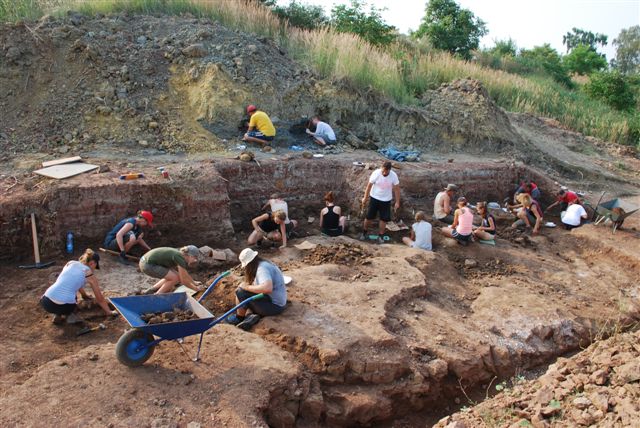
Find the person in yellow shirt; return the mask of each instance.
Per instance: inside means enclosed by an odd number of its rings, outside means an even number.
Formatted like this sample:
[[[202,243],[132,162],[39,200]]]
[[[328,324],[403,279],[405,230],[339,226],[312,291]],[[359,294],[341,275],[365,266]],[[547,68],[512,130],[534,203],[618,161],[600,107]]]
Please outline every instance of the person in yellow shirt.
[[[253,105],[249,105],[246,110],[248,115],[250,116],[248,131],[243,137],[243,141],[256,143],[262,145],[269,145],[273,140],[276,134],[276,131],[269,117],[265,112],[257,110],[257,108]]]

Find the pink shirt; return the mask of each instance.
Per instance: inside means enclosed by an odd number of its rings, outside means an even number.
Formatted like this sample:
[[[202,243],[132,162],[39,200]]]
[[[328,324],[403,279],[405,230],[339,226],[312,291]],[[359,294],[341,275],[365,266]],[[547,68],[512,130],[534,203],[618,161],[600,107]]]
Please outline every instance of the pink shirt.
[[[469,235],[472,233],[473,219],[473,214],[469,208],[465,207],[460,209],[461,212],[458,217],[458,224],[456,230],[459,234],[464,235]]]

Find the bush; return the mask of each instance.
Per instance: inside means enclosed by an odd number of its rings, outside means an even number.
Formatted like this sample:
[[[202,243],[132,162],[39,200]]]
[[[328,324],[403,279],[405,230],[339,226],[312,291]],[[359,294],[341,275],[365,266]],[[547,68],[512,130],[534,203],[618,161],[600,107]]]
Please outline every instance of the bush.
[[[606,59],[586,45],[578,45],[571,50],[571,52],[563,57],[563,63],[568,71],[581,75],[588,75],[594,72],[607,68],[607,63]]]
[[[299,3],[295,0],[291,0],[288,6],[276,6],[272,8],[273,12],[281,18],[287,20],[290,25],[300,28],[309,30],[318,28],[329,24],[329,20],[321,6],[313,5],[308,5]]]
[[[396,28],[385,23],[377,9],[372,5],[368,15],[362,10],[367,3],[359,0],[351,0],[351,5],[337,5],[332,9],[331,20],[333,27],[339,32],[346,32],[355,34],[373,45],[377,46],[390,44],[394,41],[397,35]]]
[[[601,100],[617,110],[628,111],[634,108],[635,104],[635,99],[633,90],[625,76],[618,71],[608,71],[592,74],[589,82],[583,87],[587,94],[593,98]]]

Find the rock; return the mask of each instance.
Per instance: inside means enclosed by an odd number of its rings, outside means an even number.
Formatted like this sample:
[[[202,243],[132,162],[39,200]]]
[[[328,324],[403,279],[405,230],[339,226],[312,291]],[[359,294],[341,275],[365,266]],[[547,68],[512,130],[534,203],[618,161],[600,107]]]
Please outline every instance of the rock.
[[[91,361],[97,361],[99,358],[98,354],[93,353],[89,355],[88,359]]]
[[[543,416],[548,418],[549,417],[553,416],[561,412],[562,409],[560,405],[551,405],[544,407],[540,412]]]
[[[583,410],[587,408],[591,405],[591,401],[587,398],[582,396],[574,399],[572,403],[578,409]]]
[[[57,149],[57,152],[63,154],[67,153],[69,151],[69,147],[67,145],[63,145]]]
[[[456,421],[448,424],[445,428],[468,428],[467,424],[462,421]]]
[[[149,143],[145,140],[140,140],[139,139],[138,144],[141,146],[145,147],[149,146]]]
[[[608,378],[608,374],[607,371],[600,369],[595,372],[590,376],[590,380],[594,382],[597,385],[603,385],[607,382]]]
[[[178,424],[174,421],[171,420],[167,418],[156,418],[158,419],[154,419],[151,423],[151,428],[178,428]]]
[[[192,421],[187,424],[187,428],[201,428],[202,425],[198,422]]]
[[[464,263],[464,267],[467,268],[473,268],[477,266],[477,261],[473,259],[465,259]]]
[[[148,128],[151,129],[157,129],[159,127],[159,123],[154,121],[152,121],[148,123]]]
[[[622,365],[614,370],[617,378],[623,382],[620,383],[628,383],[635,382],[640,380],[640,360],[637,359]]]
[[[538,390],[534,398],[534,401],[539,404],[543,406],[548,404],[553,398],[553,392],[552,388],[548,385],[544,385],[543,387]]]
[[[427,368],[429,375],[435,379],[442,379],[447,375],[448,371],[448,364],[445,360],[439,359],[435,359],[427,363]]]
[[[207,50],[203,44],[197,43],[199,44],[193,44],[183,49],[182,50],[182,54],[188,57],[196,58],[201,57],[203,57],[207,55]]]
[[[14,62],[19,59],[22,54],[21,50],[17,47],[13,46],[10,46],[5,55],[5,57],[8,61],[13,62]]]
[[[147,40],[147,37],[143,35],[138,37],[137,36],[136,42],[141,45],[142,45],[146,44]]]

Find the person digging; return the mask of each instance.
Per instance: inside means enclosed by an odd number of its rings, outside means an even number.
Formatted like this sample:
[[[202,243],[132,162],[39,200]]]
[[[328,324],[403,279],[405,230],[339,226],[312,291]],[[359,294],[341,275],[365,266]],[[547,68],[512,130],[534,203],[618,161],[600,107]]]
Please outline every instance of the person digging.
[[[262,259],[258,256],[258,252],[246,247],[239,255],[239,259],[244,270],[244,283],[235,291],[236,305],[245,300],[260,293],[266,295],[261,299],[253,300],[244,307],[238,308],[235,313],[226,318],[226,322],[235,325],[244,330],[248,330],[259,321],[260,317],[280,315],[284,310],[287,302],[287,292],[282,271],[272,262]]]
[[[150,294],[154,293],[158,294],[174,292],[175,287],[179,284],[183,284],[187,287],[195,291],[200,291],[204,288],[201,283],[192,279],[186,267],[195,265],[198,261],[198,257],[200,253],[199,249],[193,245],[189,245],[178,249],[167,247],[159,247],[151,250],[141,257],[139,264],[140,271],[145,274],[151,277],[161,279],[153,286],[144,292],[144,294]]]
[[[369,208],[363,223],[363,231],[360,237],[361,240],[366,240],[368,235],[368,229],[372,220],[374,220],[379,214],[379,233],[377,243],[384,243],[383,237],[385,232],[387,222],[391,220],[391,201],[395,197],[394,211],[398,210],[400,206],[400,189],[398,176],[392,169],[392,165],[390,161],[384,161],[381,168],[375,170],[371,175],[367,184],[361,203],[363,208],[369,198]]]
[[[127,256],[127,252],[136,245],[140,245],[147,252],[152,248],[143,240],[144,234],[142,228],[147,226],[152,227],[153,215],[150,211],[139,211],[136,216],[123,219],[115,226],[112,228],[106,236],[103,244],[106,249],[119,252],[119,261],[126,264],[128,263]]]
[[[248,142],[256,143],[262,146],[270,145],[276,134],[276,130],[269,116],[265,112],[258,110],[255,105],[250,105],[245,109],[250,118],[247,133],[244,134],[243,141]]]
[[[117,312],[111,310],[106,300],[103,296],[97,279],[94,275],[95,270],[99,269],[100,256],[88,248],[79,259],[79,261],[69,261],[58,276],[55,282],[45,292],[39,302],[45,311],[54,314],[53,323],[60,324],[65,321],[69,324],[82,323],[82,319],[75,314],[78,305],[77,298],[78,293],[82,296],[83,300],[88,301],[93,299],[84,291],[85,284],[89,284],[94,294],[96,302],[107,316],[116,316]]]

